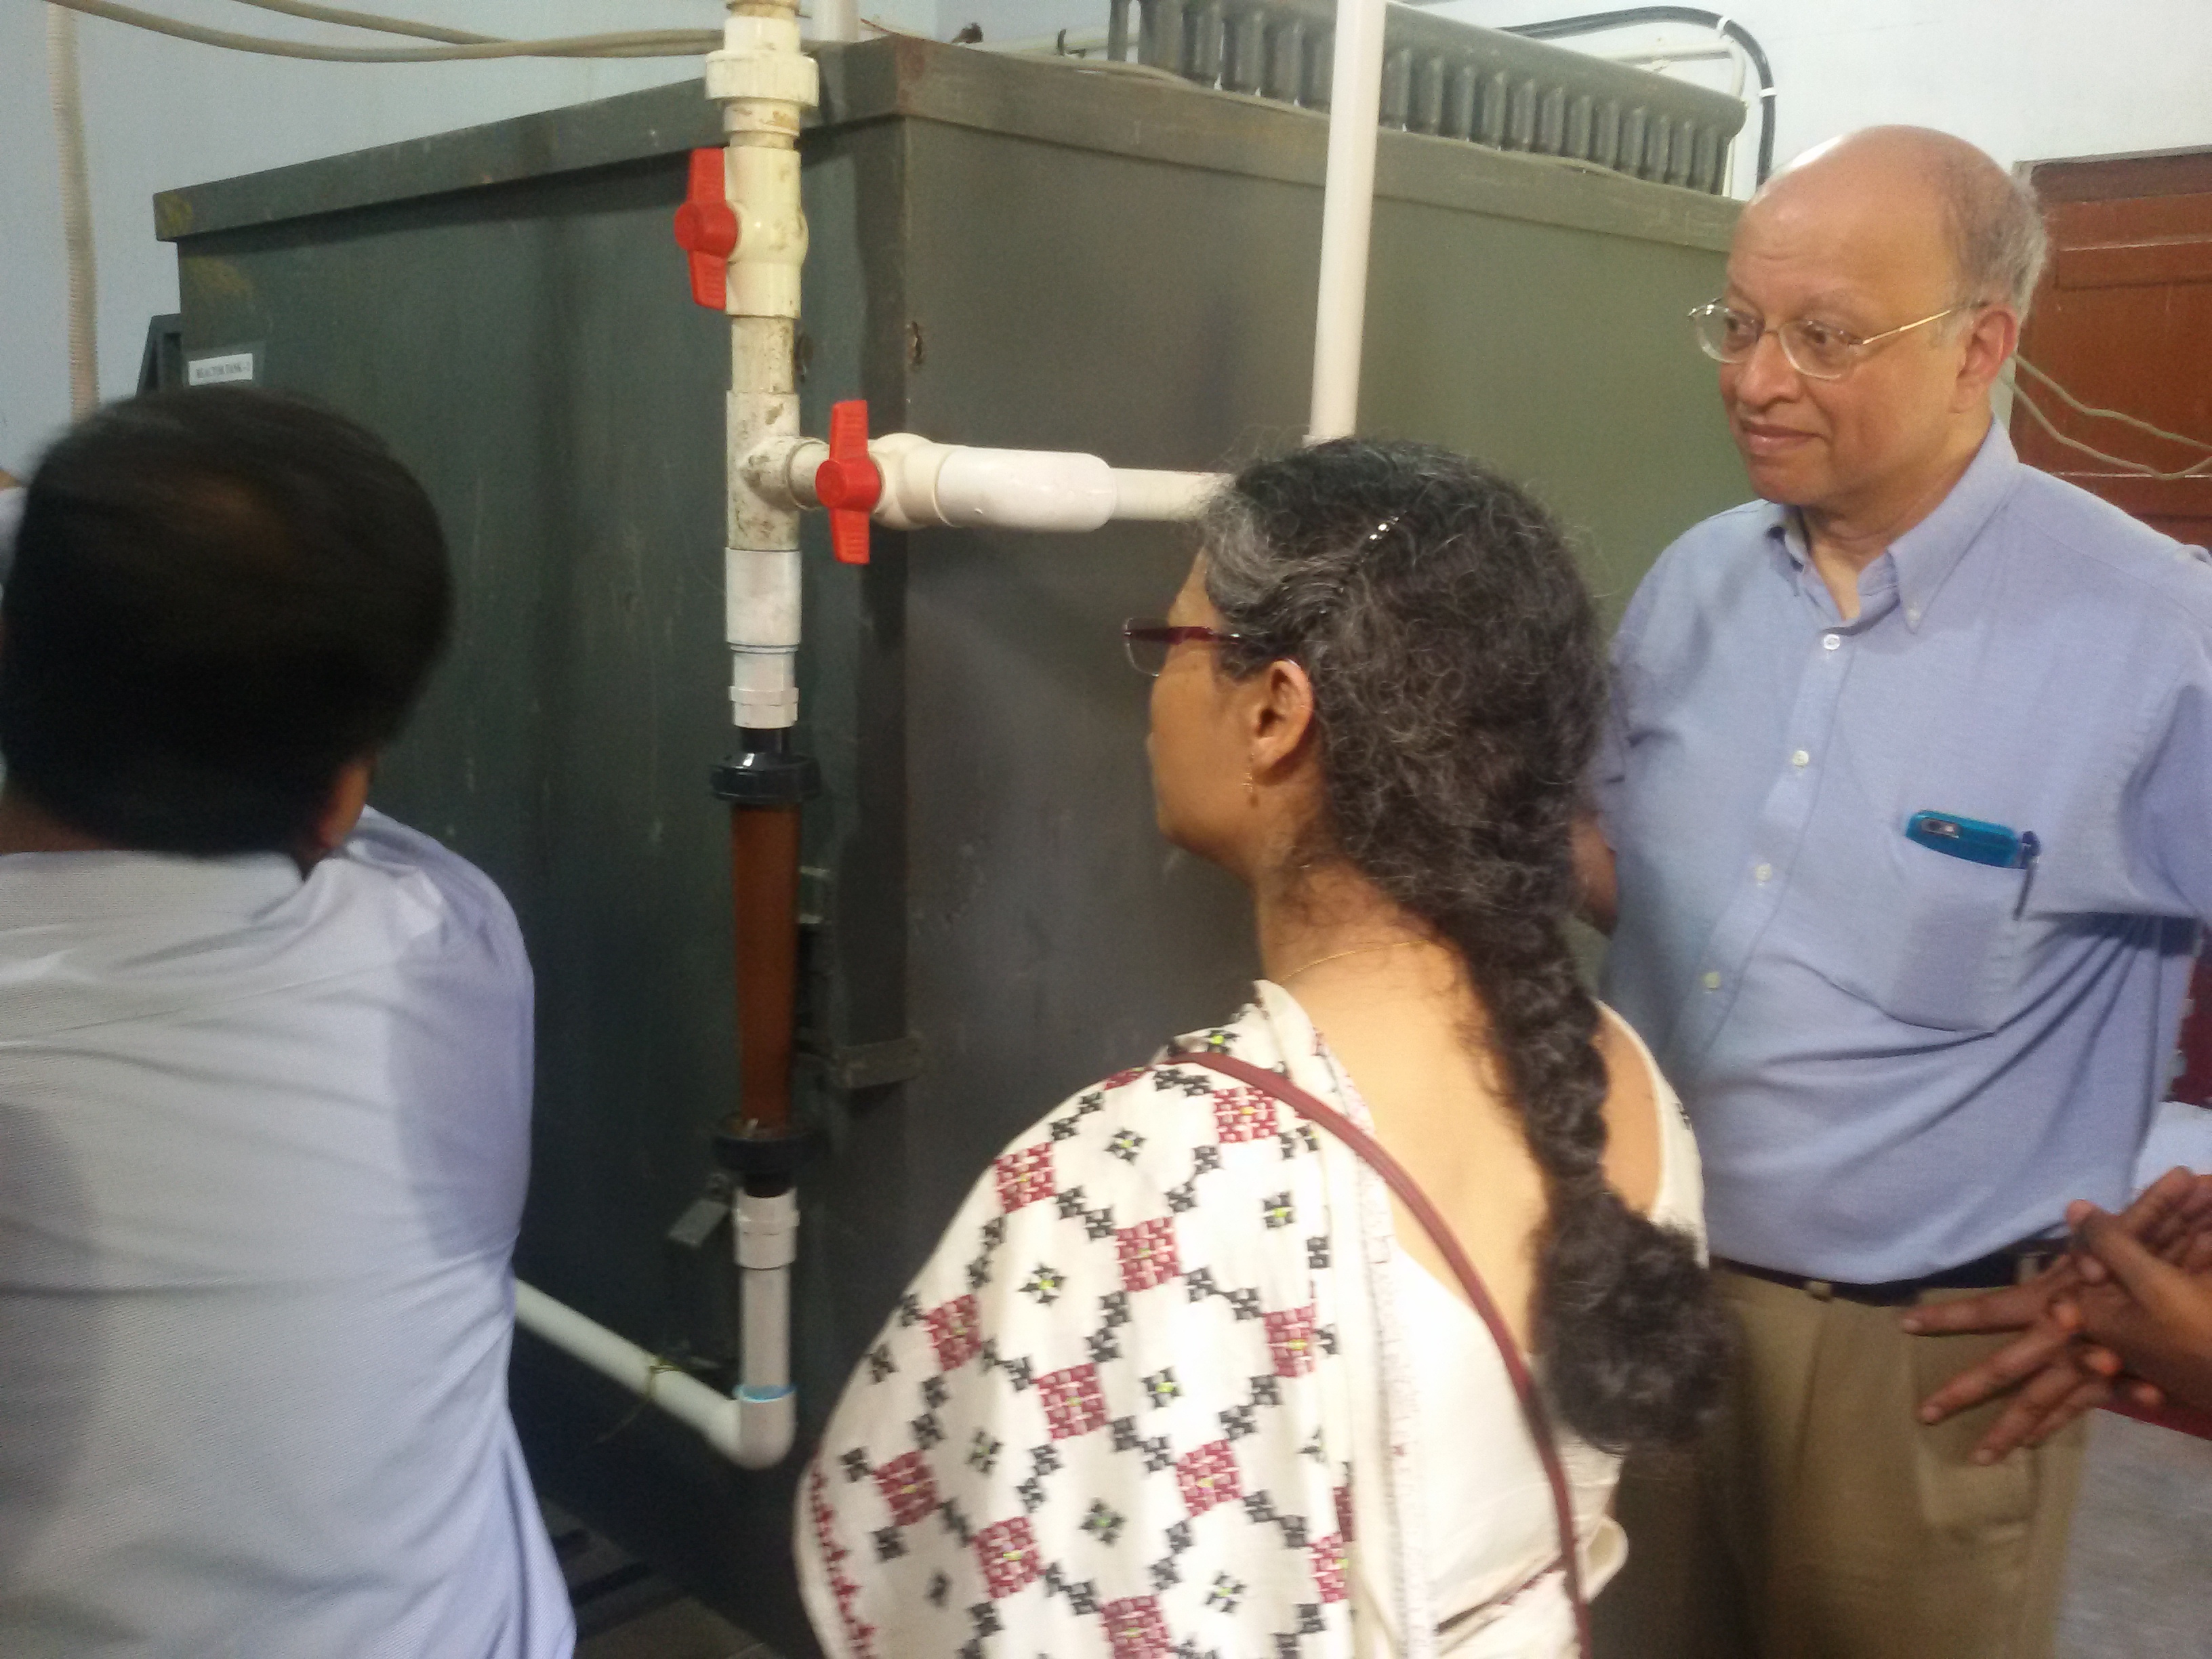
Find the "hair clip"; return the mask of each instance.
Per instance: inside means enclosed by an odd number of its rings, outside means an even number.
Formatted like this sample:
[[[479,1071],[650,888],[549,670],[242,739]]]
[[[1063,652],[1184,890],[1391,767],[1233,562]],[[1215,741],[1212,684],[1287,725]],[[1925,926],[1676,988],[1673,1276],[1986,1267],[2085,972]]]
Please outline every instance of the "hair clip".
[[[1396,514],[1377,524],[1375,528],[1365,538],[1365,544],[1371,545],[1380,540],[1395,528],[1402,514]]]

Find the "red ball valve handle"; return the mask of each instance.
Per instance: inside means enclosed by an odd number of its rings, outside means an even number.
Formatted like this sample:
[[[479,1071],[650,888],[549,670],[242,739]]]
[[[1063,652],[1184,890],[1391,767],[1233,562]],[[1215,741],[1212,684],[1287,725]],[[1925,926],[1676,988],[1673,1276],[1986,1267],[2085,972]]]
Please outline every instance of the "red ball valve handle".
[[[832,406],[828,441],[830,454],[817,468],[813,489],[821,505],[830,512],[832,549],[838,561],[852,565],[869,562],[870,513],[882,496],[883,481],[880,470],[869,455],[867,406],[864,399],[841,401]]]
[[[674,216],[674,239],[688,255],[692,295],[697,304],[718,311],[726,309],[727,260],[737,247],[739,234],[738,217],[728,201],[725,179],[725,151],[720,147],[695,149],[690,155],[687,198]]]

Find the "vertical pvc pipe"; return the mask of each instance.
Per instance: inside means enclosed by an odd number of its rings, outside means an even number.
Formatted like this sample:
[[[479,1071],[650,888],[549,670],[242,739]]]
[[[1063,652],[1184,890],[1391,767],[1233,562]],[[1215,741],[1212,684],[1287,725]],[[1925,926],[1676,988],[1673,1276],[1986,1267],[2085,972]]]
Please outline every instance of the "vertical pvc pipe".
[[[1335,26],[1309,442],[1350,434],[1356,428],[1382,80],[1387,0],[1339,0]]]
[[[732,1218],[737,1264],[743,1276],[742,1325],[744,1340],[739,1398],[758,1401],[789,1389],[789,1269],[794,1261],[799,1217],[795,1194],[787,1191],[769,1196],[742,1193],[734,1200]]]
[[[67,268],[67,334],[72,416],[82,416],[98,403],[96,337],[96,276],[82,107],[76,14],[57,4],[46,9],[49,89],[58,155]]]
[[[716,1147],[744,1184],[738,1208],[744,1374],[780,1379],[737,1395],[738,1461],[763,1468],[787,1453],[795,1415],[788,1375],[787,1250],[774,1266],[750,1250],[749,1206],[759,1198],[793,1215],[790,1069],[794,1048],[799,800],[808,793],[812,768],[790,745],[799,708],[795,667],[800,617],[798,509],[789,500],[764,495],[753,479],[756,454],[797,441],[796,337],[806,242],[798,142],[805,111],[819,104],[818,70],[801,51],[796,0],[728,0],[723,49],[707,59],[706,92],[722,106],[726,192],[740,228],[726,278],[732,368],[727,419],[726,537],[732,705],[740,753],[716,771],[716,791],[729,799],[740,1100]],[[846,0],[824,7],[825,39],[857,33]]]
[[[815,40],[829,43],[852,43],[860,40],[860,21],[858,0],[815,0],[812,20]]]
[[[707,60],[707,92],[723,106],[726,193],[741,228],[727,275],[732,368],[728,406],[726,553],[732,706],[741,754],[719,771],[717,786],[732,801],[731,844],[741,1088],[737,1126],[749,1136],[781,1136],[788,1130],[796,974],[799,810],[804,773],[788,743],[799,706],[794,668],[800,623],[798,509],[792,503],[764,495],[751,481],[747,463],[760,446],[799,435],[793,348],[806,242],[797,144],[804,111],[819,101],[817,68],[800,51],[796,0],[729,0],[724,48]]]

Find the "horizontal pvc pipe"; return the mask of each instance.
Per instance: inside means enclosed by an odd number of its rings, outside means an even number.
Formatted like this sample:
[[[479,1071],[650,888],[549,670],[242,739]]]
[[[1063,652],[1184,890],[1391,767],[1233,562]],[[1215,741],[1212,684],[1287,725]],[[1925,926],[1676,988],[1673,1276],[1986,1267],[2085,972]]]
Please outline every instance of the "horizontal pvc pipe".
[[[882,477],[882,493],[872,515],[878,522],[899,530],[933,526],[988,527],[1046,532],[1079,532],[1095,529],[1111,520],[1182,521],[1197,518],[1229,476],[1212,472],[1114,468],[1095,455],[1076,452],[986,449],[934,443],[914,434],[898,433],[872,439],[868,451]],[[802,508],[819,507],[814,477],[830,452],[818,440],[771,441],[748,457],[744,470],[764,496]]]
[[[1115,469],[1112,475],[1116,494],[1114,518],[1123,520],[1153,521],[1185,521],[1199,517],[1212,497],[1228,483],[1228,476],[1218,473]]]
[[[944,524],[963,527],[989,526],[1046,532],[1079,532],[1097,529],[1112,519],[1117,494],[1110,467],[1097,456],[1072,452],[1019,451],[953,447],[937,469],[933,491],[938,512]]]
[[[701,1434],[719,1453],[745,1468],[766,1468],[781,1461],[789,1453],[795,1428],[795,1392],[787,1387],[769,1398],[727,1397],[682,1370],[669,1369],[653,1354],[524,1282],[516,1285],[517,1325],[642,1397]]]

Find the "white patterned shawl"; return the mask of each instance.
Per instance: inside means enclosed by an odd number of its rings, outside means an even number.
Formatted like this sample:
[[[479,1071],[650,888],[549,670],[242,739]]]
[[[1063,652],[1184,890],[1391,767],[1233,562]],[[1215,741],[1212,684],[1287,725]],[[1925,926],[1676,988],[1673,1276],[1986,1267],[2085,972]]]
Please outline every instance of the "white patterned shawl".
[[[1435,1622],[1419,1538],[1414,1417],[1383,1266],[1393,1247],[1388,1195],[1364,1164],[1269,1096],[1205,1067],[1167,1062],[1105,1079],[1017,1139],[973,1190],[849,1384],[802,1480],[795,1531],[801,1587],[823,1650],[843,1659],[1109,1656],[1113,1659],[1351,1659],[1376,1651],[1433,1654]],[[1262,983],[1258,1001],[1227,1026],[1188,1038],[1277,1071],[1364,1124],[1367,1114],[1292,998]]]

